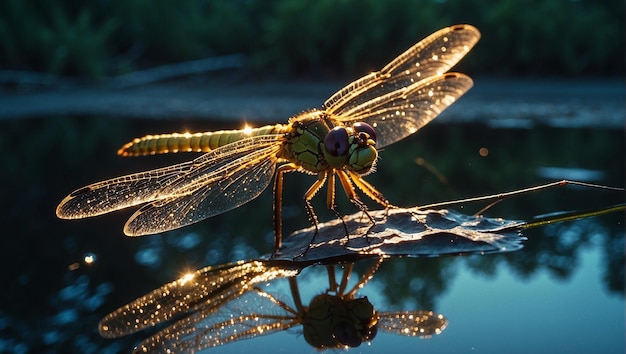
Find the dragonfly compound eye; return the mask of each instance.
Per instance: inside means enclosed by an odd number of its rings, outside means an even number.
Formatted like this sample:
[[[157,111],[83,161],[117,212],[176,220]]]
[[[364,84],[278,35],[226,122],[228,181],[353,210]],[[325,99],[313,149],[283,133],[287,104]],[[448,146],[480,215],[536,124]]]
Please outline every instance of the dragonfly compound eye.
[[[333,330],[333,335],[336,340],[340,343],[347,346],[352,347],[358,347],[362,343],[362,339],[355,329],[349,324],[345,322],[340,322],[342,323],[337,324]]]
[[[369,137],[369,139],[371,139],[376,142],[377,141],[377,137],[375,132],[372,126],[366,123],[362,122],[358,122],[353,125],[353,130],[358,133],[366,133]]]
[[[341,156],[345,155],[348,151],[349,146],[348,137],[348,133],[344,127],[335,127],[327,134],[324,142],[327,152],[334,156]]]
[[[335,340],[340,343],[347,346],[352,347],[357,347],[364,342],[372,340],[376,336],[377,332],[377,328],[376,324],[371,327],[365,327],[357,329],[352,325],[346,322],[341,322],[335,326],[332,333]]]

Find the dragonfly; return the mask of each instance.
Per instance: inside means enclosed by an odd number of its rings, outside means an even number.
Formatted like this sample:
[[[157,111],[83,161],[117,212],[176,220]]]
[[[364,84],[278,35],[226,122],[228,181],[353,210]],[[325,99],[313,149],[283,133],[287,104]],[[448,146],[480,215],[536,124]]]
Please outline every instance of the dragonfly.
[[[174,323],[140,343],[135,352],[193,352],[242,340],[302,326],[302,334],[308,344],[318,349],[358,347],[362,343],[371,341],[379,331],[408,336],[429,337],[440,333],[447,327],[447,319],[442,315],[426,310],[385,312],[376,310],[366,296],[358,296],[357,291],[365,286],[379,268],[384,258],[377,259],[351,288],[349,284],[354,263],[344,264],[341,279],[337,282],[335,265],[327,265],[328,289],[317,295],[305,306],[301,298],[297,278],[300,268],[294,268],[292,263],[281,264],[266,260],[233,263],[215,267],[208,267],[185,276],[154,291],[109,314],[100,322],[99,330],[103,337],[116,338],[175,319]],[[293,305],[258,286],[259,283],[268,282],[278,278],[287,278]]]
[[[327,184],[326,206],[340,218],[335,208],[335,177],[339,181],[348,199],[362,211],[367,212],[367,207],[357,194],[357,190],[385,208],[394,207],[378,190],[363,177],[375,171],[379,150],[414,133],[431,121],[472,87],[473,82],[467,75],[447,71],[467,54],[480,38],[479,30],[470,25],[456,25],[439,30],[414,45],[377,72],[373,72],[349,84],[328,98],[320,109],[312,109],[293,116],[285,123],[254,128],[196,133],[182,133],[150,135],[135,139],[118,150],[120,156],[135,156],[182,152],[205,152],[200,156],[187,162],[98,182],[76,190],[62,200],[56,211],[58,218],[75,219],[95,216],[134,206],[141,206],[124,225],[124,234],[131,236],[149,235],[176,229],[234,209],[255,198],[274,180],[274,249],[278,250],[282,243],[282,198],[284,173],[295,171],[318,176],[316,180],[304,194],[305,209],[313,224],[317,226],[317,218],[310,200]]]

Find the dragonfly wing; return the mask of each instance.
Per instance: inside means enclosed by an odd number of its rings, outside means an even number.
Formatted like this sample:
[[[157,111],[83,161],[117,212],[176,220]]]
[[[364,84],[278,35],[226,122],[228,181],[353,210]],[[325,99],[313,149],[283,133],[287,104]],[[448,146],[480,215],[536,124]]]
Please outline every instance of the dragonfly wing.
[[[194,160],[194,169],[174,181],[161,191],[168,199],[159,199],[142,207],[127,222],[124,229],[125,234],[132,236],[147,235],[174,229],[188,225],[235,208],[255,198],[266,188],[273,176],[277,161],[277,155],[282,147],[280,135],[269,135],[244,139],[227,145],[207,154],[214,154],[215,156],[204,156]],[[221,158],[220,154],[228,155],[228,158]]]
[[[371,125],[378,133],[377,147],[384,147],[402,139],[412,134],[432,120],[472,87],[473,82],[468,76],[458,73],[446,73],[441,75],[431,77],[409,86],[403,89],[380,95],[345,112],[345,117],[337,118],[343,122],[365,122]]]
[[[467,54],[480,38],[480,33],[476,28],[470,25],[457,25],[439,30],[416,44],[385,66],[381,71],[372,73],[346,86],[333,95],[323,104],[330,116],[350,117],[347,112],[355,107],[359,106],[370,100],[394,91],[401,90],[427,78],[445,73]]]
[[[377,325],[380,330],[391,333],[407,336],[413,336],[428,337],[442,332],[447,327],[447,320],[443,315],[437,314],[431,311],[404,311],[400,312],[391,312],[379,313],[379,317]]]
[[[77,190],[68,195],[58,206],[56,212],[58,217],[66,219],[73,219],[89,217],[100,215],[125,208],[142,204],[165,196],[158,192],[172,181],[189,172],[193,167],[192,161],[154,170],[132,174],[92,184]]]
[[[300,323],[295,311],[291,310],[282,302],[267,293],[255,288],[218,308],[200,308],[190,316],[182,319],[141,343],[137,348],[149,352],[155,350],[159,352],[196,352],[207,348],[220,346],[237,341],[288,329]]]
[[[107,338],[116,338],[136,332],[193,312],[200,309],[205,312],[218,308],[228,301],[232,300],[246,291],[254,284],[268,281],[281,277],[295,276],[298,270],[271,266],[262,261],[249,261],[232,263],[214,267],[206,267],[163,286],[143,296],[111,313],[102,319],[99,325],[100,334]]]
[[[176,197],[175,193],[187,193],[194,188],[200,188],[204,184],[214,182],[218,179],[220,175],[207,173],[208,170],[223,168],[238,159],[240,163],[246,163],[246,159],[241,158],[247,154],[266,147],[279,145],[281,135],[266,135],[240,140],[209,152],[193,160],[175,165],[119,177],[89,185],[73,192],[61,201],[56,211],[58,216],[65,219],[75,219],[96,216],[157,200]],[[204,181],[196,176],[205,174]],[[215,179],[207,182],[207,176],[211,176]]]

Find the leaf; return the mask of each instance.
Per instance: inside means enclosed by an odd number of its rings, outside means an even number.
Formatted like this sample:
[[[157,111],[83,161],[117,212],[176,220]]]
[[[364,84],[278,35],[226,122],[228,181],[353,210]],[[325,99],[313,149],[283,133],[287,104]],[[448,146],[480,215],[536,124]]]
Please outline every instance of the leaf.
[[[271,259],[310,263],[329,263],[340,258],[345,261],[363,257],[376,256],[388,257],[395,256],[422,257],[432,257],[444,255],[479,254],[514,251],[522,248],[521,226],[525,222],[493,218],[464,215],[451,210],[420,210],[416,208],[406,209],[399,208],[395,209],[371,211],[367,212],[374,222],[365,214],[361,212],[344,217],[343,221],[337,219],[318,225],[318,231],[312,227],[295,232],[285,240],[283,246]]]

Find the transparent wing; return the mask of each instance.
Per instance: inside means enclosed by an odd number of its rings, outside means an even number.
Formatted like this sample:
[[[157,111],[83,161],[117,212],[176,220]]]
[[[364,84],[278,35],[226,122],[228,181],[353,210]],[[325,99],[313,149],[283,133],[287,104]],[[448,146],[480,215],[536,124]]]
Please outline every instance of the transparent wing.
[[[245,140],[227,145],[232,149],[240,147],[241,158],[227,161],[219,160],[219,167],[212,163],[208,167],[204,161],[198,161],[202,167],[192,170],[182,178],[177,179],[163,189],[161,193],[170,196],[166,199],[159,199],[144,206],[131,216],[124,228],[124,234],[135,236],[152,234],[185,226],[238,207],[259,195],[267,186],[273,177],[276,165],[277,155],[282,146],[276,144],[261,148],[254,142],[250,141],[248,146],[244,146]],[[255,148],[260,150],[250,152]]]
[[[360,112],[363,116],[368,116],[365,111],[369,101],[378,100],[382,97],[389,99],[402,96],[409,92],[414,92],[430,82],[428,78],[440,76],[446,72],[468,53],[471,48],[476,44],[480,37],[479,31],[471,25],[458,25],[439,30],[410,48],[391,62],[380,71],[372,73],[344,87],[328,99],[324,104],[327,113],[338,125],[351,123],[355,121],[353,113]],[[416,126],[420,127],[436,116],[424,117],[418,114],[405,114],[404,120],[416,120],[418,123],[404,123],[410,128]],[[382,137],[386,142],[378,146],[384,146],[401,139],[403,136],[398,135],[391,137]],[[379,112],[373,112],[368,115],[376,122]],[[393,122],[383,121],[382,125],[403,123],[397,119]],[[399,99],[397,110],[402,111],[405,106]],[[442,97],[431,97],[431,103]],[[441,111],[448,106],[440,106]],[[460,93],[456,98],[463,94],[466,90]]]
[[[442,75],[429,78],[406,88],[379,96],[347,111],[344,116],[338,118],[344,125],[356,122],[365,122],[371,125],[377,131],[377,148],[384,147],[400,140],[414,133],[436,117],[472,87],[473,82],[468,76],[458,73],[447,73]]]
[[[371,73],[349,84],[330,97],[323,105],[331,115],[346,116],[345,112],[352,108],[383,94],[402,89],[424,79],[445,73],[467,54],[480,38],[480,33],[476,28],[470,25],[458,25],[439,30],[417,43],[388,64],[381,71]],[[371,90],[377,88],[376,92]]]
[[[148,352],[154,351],[163,352],[196,352],[207,348],[219,346],[240,340],[268,334],[288,329],[301,323],[296,311],[291,308],[284,302],[257,288],[253,288],[236,299],[219,308],[201,308],[190,316],[179,321],[144,341],[139,345],[138,349]]]
[[[389,312],[379,313],[378,328],[386,332],[407,336],[412,336],[429,337],[433,335],[441,333],[447,326],[447,320],[443,315],[437,314],[431,311],[403,311],[401,312]]]
[[[185,315],[201,309],[204,312],[209,312],[236,298],[256,283],[269,281],[277,278],[294,276],[298,273],[296,269],[272,266],[268,262],[260,261],[232,263],[215,267],[207,267],[186,275],[143,296],[109,314],[100,321],[99,328],[100,333],[103,337],[110,338],[120,337]]]
[[[99,215],[128,207],[151,202],[155,203],[145,209],[156,208],[176,215],[169,224],[164,220],[155,220],[144,222],[138,211],[132,219],[139,217],[135,233],[129,230],[128,235],[139,235],[142,229],[155,233],[177,228],[229,210],[254,198],[266,187],[272,177],[276,161],[276,155],[280,149],[282,141],[282,135],[263,135],[237,141],[207,153],[192,161],[158,169],[129,175],[93,184],[75,191],[65,198],[57,208],[57,216],[64,218],[81,218]],[[198,211],[197,207],[215,207],[211,210]],[[213,196],[214,203],[205,202],[205,198]],[[220,198],[216,196],[221,190],[225,191]],[[235,183],[250,183],[239,187]]]
[[[74,219],[90,217],[100,215],[125,208],[145,203],[159,198],[159,191],[174,180],[183,176],[193,168],[193,161],[144,172],[137,173],[116,178],[92,184],[74,191],[62,200],[56,211],[58,217],[66,219]]]

